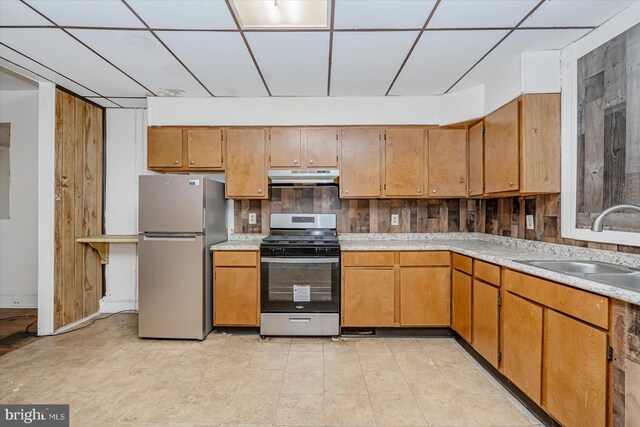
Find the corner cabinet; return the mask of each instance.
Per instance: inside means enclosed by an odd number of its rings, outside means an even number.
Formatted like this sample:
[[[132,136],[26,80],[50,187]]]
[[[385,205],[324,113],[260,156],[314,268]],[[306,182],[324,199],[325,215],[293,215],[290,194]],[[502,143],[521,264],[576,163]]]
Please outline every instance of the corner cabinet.
[[[504,193],[535,194],[560,192],[560,122],[561,118],[559,94],[526,94],[495,111],[484,118],[485,133],[484,138],[484,171],[492,171],[485,174],[485,185],[484,194],[489,195],[498,195]]]
[[[226,155],[227,160],[226,175],[226,197],[237,199],[268,199],[268,180],[266,167],[267,161],[266,130],[261,128],[229,128],[227,132]]]
[[[224,170],[224,130],[220,128],[196,127],[179,128],[175,127],[148,127],[147,162],[149,170],[163,172],[195,172],[220,171]]]

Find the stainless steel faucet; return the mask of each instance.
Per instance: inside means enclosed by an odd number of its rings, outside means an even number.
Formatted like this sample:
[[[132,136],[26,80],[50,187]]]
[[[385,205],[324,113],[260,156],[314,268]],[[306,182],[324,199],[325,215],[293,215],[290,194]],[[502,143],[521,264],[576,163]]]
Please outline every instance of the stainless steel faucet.
[[[640,206],[629,204],[618,204],[620,205],[615,205],[608,208],[601,213],[594,221],[592,225],[591,230],[595,232],[602,232],[603,228],[604,222],[608,215],[615,212],[623,210],[631,210],[635,211],[640,212]]]

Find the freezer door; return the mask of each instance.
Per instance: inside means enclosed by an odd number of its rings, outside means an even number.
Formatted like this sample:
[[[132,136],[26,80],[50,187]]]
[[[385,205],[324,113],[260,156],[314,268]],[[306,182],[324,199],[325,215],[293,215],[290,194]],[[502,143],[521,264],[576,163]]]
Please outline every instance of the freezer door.
[[[203,176],[183,175],[144,175],[139,177],[139,232],[168,233],[199,233],[203,232],[204,189],[205,185]]]
[[[204,299],[205,292],[203,243],[203,236],[150,236],[140,235],[138,244],[139,314],[139,337],[203,339],[205,332],[211,329],[205,325],[204,305],[211,302]]]

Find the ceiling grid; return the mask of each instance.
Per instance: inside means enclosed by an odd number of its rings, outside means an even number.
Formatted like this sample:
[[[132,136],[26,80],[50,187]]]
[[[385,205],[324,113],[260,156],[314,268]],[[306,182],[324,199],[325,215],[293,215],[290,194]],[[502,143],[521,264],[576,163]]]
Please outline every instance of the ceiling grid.
[[[171,95],[171,89],[188,96],[242,96],[372,96],[440,95],[481,83],[524,50],[560,49],[583,36],[632,4],[631,0],[578,0],[574,1],[524,0],[511,2],[492,0],[380,0],[366,4],[360,0],[328,0],[327,28],[243,28],[230,0],[170,1],[108,0],[100,3],[27,0],[1,0],[0,5],[0,58],[3,65],[20,69],[94,99],[101,99],[119,106],[141,106],[146,96]],[[69,68],[42,47],[32,48],[43,37],[47,38],[46,48],[68,55],[83,48],[97,59],[82,54],[68,62],[71,68],[77,60],[80,69]],[[46,31],[59,30],[71,39],[48,38]],[[318,94],[320,76],[324,79],[325,90]],[[125,53],[117,52],[119,43],[127,43]],[[441,57],[444,53],[458,57],[451,61]],[[98,66],[105,61],[114,71]]]

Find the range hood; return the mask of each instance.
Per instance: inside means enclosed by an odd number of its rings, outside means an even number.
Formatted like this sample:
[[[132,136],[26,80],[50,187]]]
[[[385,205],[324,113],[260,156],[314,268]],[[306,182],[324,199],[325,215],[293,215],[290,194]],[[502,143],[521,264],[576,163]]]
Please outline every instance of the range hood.
[[[321,184],[328,184],[335,183],[337,178],[339,177],[339,170],[335,169],[322,169],[282,170],[274,169],[268,171],[268,176],[271,184],[304,184],[308,185]]]

